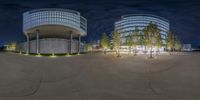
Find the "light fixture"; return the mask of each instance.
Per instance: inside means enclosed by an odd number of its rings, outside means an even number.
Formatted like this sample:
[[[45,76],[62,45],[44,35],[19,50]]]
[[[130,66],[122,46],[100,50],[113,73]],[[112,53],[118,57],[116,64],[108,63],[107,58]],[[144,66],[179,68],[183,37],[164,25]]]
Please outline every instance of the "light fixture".
[[[37,57],[42,57],[42,55],[40,53],[35,56]]]
[[[49,57],[53,58],[56,58],[57,57],[53,52],[52,55]]]
[[[70,57],[71,56],[68,52],[66,55],[66,57]]]

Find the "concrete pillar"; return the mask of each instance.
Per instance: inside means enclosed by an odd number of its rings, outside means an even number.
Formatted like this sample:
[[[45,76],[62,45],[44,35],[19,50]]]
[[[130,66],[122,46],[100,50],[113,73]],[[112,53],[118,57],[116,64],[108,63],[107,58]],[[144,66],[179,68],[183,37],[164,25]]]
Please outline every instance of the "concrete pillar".
[[[40,42],[39,39],[40,41],[39,36],[39,30],[36,30],[36,53],[39,54],[40,54]]]
[[[81,51],[80,49],[81,45],[81,35],[79,35],[78,39],[79,37],[78,42],[78,53],[82,52]]]
[[[27,48],[26,53],[29,54],[30,50],[30,40],[28,34],[28,32],[26,36],[27,39],[26,50]]]
[[[72,31],[70,31],[70,55],[72,52],[72,46],[73,38]]]

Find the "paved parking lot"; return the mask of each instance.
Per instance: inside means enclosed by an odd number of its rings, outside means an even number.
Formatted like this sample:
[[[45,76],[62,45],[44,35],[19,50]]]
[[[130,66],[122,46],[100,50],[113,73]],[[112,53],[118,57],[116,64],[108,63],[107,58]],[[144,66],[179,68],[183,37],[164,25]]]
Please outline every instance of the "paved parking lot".
[[[6,53],[0,52],[0,100],[200,100],[200,53],[190,53],[171,55],[162,55],[158,56],[154,59],[147,59],[145,55],[133,57],[125,55],[119,58],[109,54],[105,55],[99,53],[94,55],[88,54],[66,57],[59,57],[57,58],[28,56],[10,53]]]

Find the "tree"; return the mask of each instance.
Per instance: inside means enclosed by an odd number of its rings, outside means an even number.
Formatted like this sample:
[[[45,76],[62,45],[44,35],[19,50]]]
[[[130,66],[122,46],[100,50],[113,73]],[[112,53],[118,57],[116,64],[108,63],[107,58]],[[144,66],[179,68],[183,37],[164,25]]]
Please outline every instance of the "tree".
[[[113,32],[112,33],[112,45],[114,50],[116,50],[117,56],[118,57],[120,57],[120,52],[119,51],[121,43],[121,34],[119,32],[115,31]]]
[[[139,45],[140,45],[145,47],[145,50],[142,52],[146,53],[146,39],[145,41],[144,35],[141,35],[139,39]]]
[[[159,30],[157,25],[152,23],[151,21],[147,27],[146,25],[146,28],[144,30],[144,35],[147,42],[147,45],[150,49],[150,57],[148,58],[153,58],[153,54],[152,56],[153,51],[153,47],[155,47],[156,46],[157,38],[158,35],[156,35],[160,33],[160,30]]]
[[[140,41],[139,40],[139,30],[136,26],[135,29],[132,33],[128,35],[127,39],[127,43],[129,47],[129,51],[130,53],[133,46],[134,49],[134,56],[136,56],[137,50],[137,45],[138,45]]]
[[[145,48],[144,52],[146,55],[147,51],[147,46],[148,38],[147,40],[148,36],[148,32],[146,31],[148,31],[146,26],[143,30],[143,36],[141,37],[141,41],[140,39],[142,46],[143,44]]]
[[[129,34],[126,39],[126,42],[128,46],[129,50],[129,55],[131,53],[132,45],[132,39],[133,41],[131,34]]]
[[[107,33],[103,33],[102,36],[100,43],[103,49],[104,54],[106,54],[106,50],[109,48],[110,48],[110,44],[109,37],[105,34]]]
[[[85,49],[88,53],[90,51],[92,55],[93,48],[92,45],[92,43],[88,43],[86,44],[85,45]]]
[[[160,32],[158,32],[157,35],[156,40],[157,38],[156,42],[157,40],[156,44],[157,50],[157,55],[160,51],[160,47],[161,49],[163,45],[162,38]]]
[[[175,50],[180,51],[181,47],[181,43],[177,36],[175,36],[175,45],[174,46]]]
[[[171,56],[171,52],[173,48],[174,42],[172,41],[174,41],[172,32],[167,32],[166,43],[167,50],[168,50]]]
[[[132,39],[132,45],[134,48],[134,56],[136,56],[137,50],[137,46],[139,42],[139,38],[138,40],[139,36],[139,30],[136,26],[135,29],[131,35]]]

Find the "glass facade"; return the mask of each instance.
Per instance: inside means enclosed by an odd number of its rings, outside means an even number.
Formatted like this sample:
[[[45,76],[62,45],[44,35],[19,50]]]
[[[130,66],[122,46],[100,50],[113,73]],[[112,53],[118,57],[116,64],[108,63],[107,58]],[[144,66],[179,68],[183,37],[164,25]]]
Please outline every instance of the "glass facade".
[[[84,17],[80,16],[80,13],[76,11],[72,10],[64,9],[49,8],[45,9],[39,9],[26,12],[23,15],[23,31],[25,32],[30,29],[38,26],[45,25],[62,25],[68,27],[73,28],[85,34],[86,34],[87,30],[87,21]]]
[[[157,25],[160,30],[161,36],[163,40],[163,43],[166,44],[165,39],[166,39],[166,35],[170,28],[169,23],[169,21],[161,17],[153,15],[143,14],[138,15],[134,14],[129,14],[131,15],[126,15],[121,17],[121,20],[120,20],[116,22],[115,21],[114,28],[115,26],[115,31],[117,31],[121,33],[122,41],[125,41],[126,37],[130,34],[135,30],[135,26],[136,27],[140,30],[141,35],[142,34],[142,30],[151,22]]]

